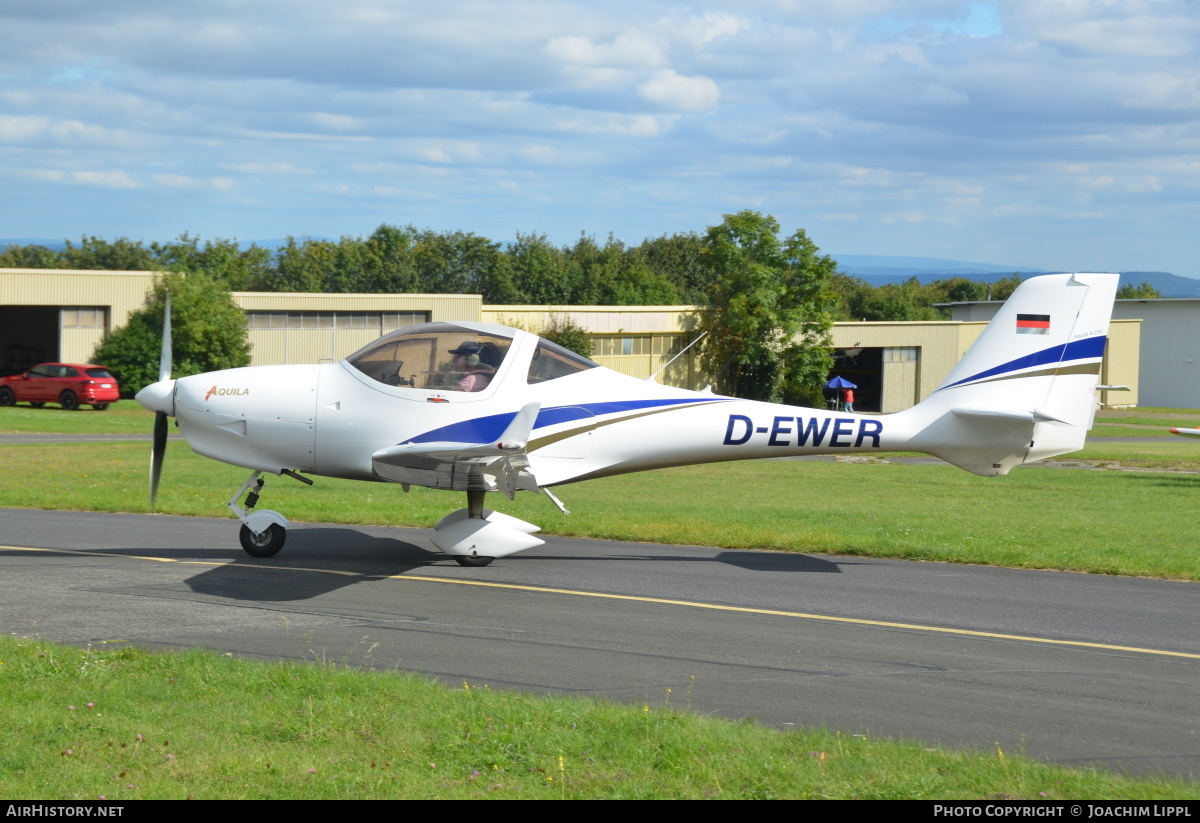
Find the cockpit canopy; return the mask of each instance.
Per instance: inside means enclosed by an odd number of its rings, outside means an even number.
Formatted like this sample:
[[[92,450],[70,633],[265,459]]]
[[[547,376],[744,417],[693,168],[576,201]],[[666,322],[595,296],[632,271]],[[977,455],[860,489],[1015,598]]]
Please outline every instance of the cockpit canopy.
[[[445,322],[434,322],[403,328],[386,335],[349,356],[347,362],[368,377],[390,386],[442,391],[478,392],[487,389],[505,362],[513,346],[515,331],[505,327],[480,324],[462,325]],[[596,367],[594,362],[540,338],[525,376],[527,383],[540,383]]]

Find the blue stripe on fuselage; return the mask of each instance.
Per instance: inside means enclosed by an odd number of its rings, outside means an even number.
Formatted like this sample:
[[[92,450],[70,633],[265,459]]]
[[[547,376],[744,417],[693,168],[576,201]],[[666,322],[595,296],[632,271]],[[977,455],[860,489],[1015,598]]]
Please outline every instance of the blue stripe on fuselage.
[[[534,425],[534,430],[582,419],[627,411],[633,411],[675,405],[684,407],[701,403],[724,402],[719,398],[694,400],[668,399],[587,403],[540,409]],[[441,427],[403,441],[400,445],[431,442],[454,442],[474,444],[495,442],[516,416],[516,411],[467,420]]]
[[[944,389],[983,379],[997,376],[1016,371],[1068,361],[1102,357],[1107,337],[1099,336],[1051,347],[1008,362],[965,378],[943,387]]]

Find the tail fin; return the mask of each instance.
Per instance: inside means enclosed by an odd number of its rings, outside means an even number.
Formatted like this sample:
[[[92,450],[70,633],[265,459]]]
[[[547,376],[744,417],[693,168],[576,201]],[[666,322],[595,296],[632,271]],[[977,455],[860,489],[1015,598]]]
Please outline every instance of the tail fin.
[[[1082,448],[1096,409],[1095,394],[1119,275],[1090,273],[1036,276],[1022,283],[935,393],[906,413],[916,430],[908,447],[936,455],[968,471],[987,476],[1004,475],[1017,464],[1043,459]]]

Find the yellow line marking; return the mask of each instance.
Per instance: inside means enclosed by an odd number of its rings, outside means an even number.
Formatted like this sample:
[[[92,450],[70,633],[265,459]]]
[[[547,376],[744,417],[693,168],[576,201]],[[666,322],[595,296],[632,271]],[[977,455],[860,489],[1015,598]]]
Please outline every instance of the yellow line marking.
[[[337,570],[286,566],[271,566],[242,563],[186,560],[81,550],[51,549],[0,545],[0,549],[148,560],[210,566],[235,565],[240,568],[298,571],[385,580],[429,582],[443,584],[625,601],[684,607],[731,613],[749,614],[946,634],[959,636],[1007,640],[1041,644],[1175,657],[1200,660],[1200,654],[1134,647],[941,627],[748,607],[742,607],[692,601],[554,588],[517,584],[442,578],[418,575],[373,575]]]
[[[90,550],[76,550],[0,545],[0,549],[34,552],[56,553],[72,555],[92,556],[139,559],[165,563],[184,562],[203,562],[201,561],[181,561],[171,558],[124,554]]]
[[[441,583],[577,596],[679,606],[725,612],[786,617],[800,619],[931,632],[974,637],[1022,641],[1027,642],[1180,657],[1200,660],[1200,654],[1102,644],[1089,642],[1052,639],[912,624],[747,607],[741,607],[700,602],[530,586],[526,585],[449,579],[411,575],[393,575],[387,579],[414,580]]]

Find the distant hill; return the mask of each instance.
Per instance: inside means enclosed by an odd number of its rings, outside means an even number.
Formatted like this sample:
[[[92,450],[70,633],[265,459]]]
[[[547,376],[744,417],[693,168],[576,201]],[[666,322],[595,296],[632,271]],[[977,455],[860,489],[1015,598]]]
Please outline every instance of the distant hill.
[[[991,282],[1018,272],[1024,275],[1047,273],[1047,270],[1028,266],[1002,265],[945,259],[940,258],[848,254],[844,255],[832,255],[842,271],[877,285],[902,282],[915,276],[923,283],[955,276],[960,276],[984,282]]]
[[[1189,277],[1184,277],[1164,272],[1147,272],[1134,271],[1121,273],[1120,285],[1132,284],[1136,286],[1143,282],[1148,282],[1165,298],[1200,298],[1200,280]]]
[[[65,241],[61,239],[29,238],[2,238],[0,241],[0,253],[10,245],[26,246],[29,245],[40,245],[55,251],[61,251],[66,248]]]
[[[1018,272],[1023,278],[1043,274],[1054,273],[1047,270],[1024,266],[1010,266],[937,258],[861,255],[832,255],[839,265],[840,270],[876,286],[901,283],[915,277],[923,284],[956,276],[988,284]],[[1148,282],[1164,297],[1189,298],[1200,297],[1200,280],[1164,272],[1132,271],[1121,273],[1120,285]]]

